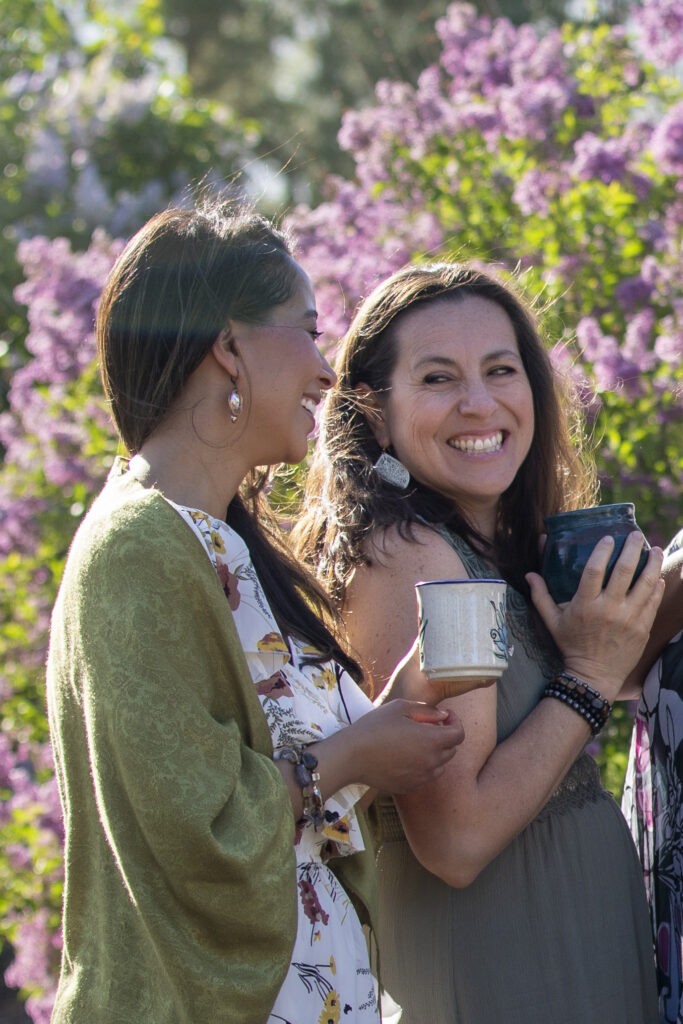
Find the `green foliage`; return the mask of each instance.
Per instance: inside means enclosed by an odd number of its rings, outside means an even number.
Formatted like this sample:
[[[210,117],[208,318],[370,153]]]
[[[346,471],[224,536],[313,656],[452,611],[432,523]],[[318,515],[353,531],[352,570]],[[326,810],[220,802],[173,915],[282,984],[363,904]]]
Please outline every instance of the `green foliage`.
[[[106,227],[113,235],[130,235],[156,210],[207,175],[230,182],[250,157],[243,127],[226,107],[217,102],[198,98],[185,68],[183,52],[166,37],[160,0],[143,0],[127,5],[125,17],[109,5],[90,0],[86,11],[49,0],[36,4],[29,0],[9,0],[0,13],[0,109],[0,220],[5,227],[0,237],[0,370],[7,383],[13,370],[24,361],[23,341],[28,327],[22,310],[13,300],[13,291],[21,276],[16,257],[17,239],[30,235],[64,236],[86,248],[94,227]]]
[[[626,703],[616,703],[610,719],[600,737],[600,744],[596,757],[601,773],[602,782],[606,789],[612,793],[616,800],[620,802],[627,768],[633,723],[633,705]]]

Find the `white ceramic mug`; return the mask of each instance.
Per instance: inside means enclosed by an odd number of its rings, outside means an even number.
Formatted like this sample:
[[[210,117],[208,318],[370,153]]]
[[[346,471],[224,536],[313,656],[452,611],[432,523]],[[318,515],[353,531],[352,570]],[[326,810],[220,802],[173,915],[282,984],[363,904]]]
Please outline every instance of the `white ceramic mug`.
[[[456,680],[460,679],[491,680],[498,678],[507,667],[509,652],[505,621],[506,601],[506,582],[498,579],[439,580],[416,583],[416,591],[418,604],[420,668],[430,680]]]

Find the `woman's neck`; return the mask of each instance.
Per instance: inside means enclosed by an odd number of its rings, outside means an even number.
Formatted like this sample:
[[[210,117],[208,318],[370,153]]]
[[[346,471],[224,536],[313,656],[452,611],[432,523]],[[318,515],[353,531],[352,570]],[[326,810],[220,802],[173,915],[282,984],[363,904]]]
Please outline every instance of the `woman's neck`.
[[[144,486],[156,488],[168,499],[176,504],[200,509],[215,518],[225,520],[228,505],[236,493],[244,475],[237,472],[235,466],[228,463],[225,451],[217,452],[199,444],[168,444],[168,438],[157,437],[156,433],[142,445],[140,452],[131,459],[130,471]]]

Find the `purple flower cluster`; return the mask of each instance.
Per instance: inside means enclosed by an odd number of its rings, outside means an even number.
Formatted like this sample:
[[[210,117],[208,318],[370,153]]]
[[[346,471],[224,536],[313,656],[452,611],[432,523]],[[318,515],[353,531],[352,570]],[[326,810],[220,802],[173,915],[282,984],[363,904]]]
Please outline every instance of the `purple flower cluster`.
[[[645,0],[633,7],[633,18],[639,30],[639,40],[646,58],[656,65],[665,67],[675,65],[683,56],[683,0]]]
[[[61,944],[61,935],[47,906],[41,906],[41,894],[44,902],[47,891],[61,882],[61,847],[63,839],[63,824],[57,789],[52,777],[46,777],[46,769],[52,768],[50,746],[17,742],[0,732],[0,829],[9,824],[15,815],[31,822],[32,840],[31,847],[15,841],[6,843],[4,853],[8,866],[18,874],[24,872],[35,879],[30,895],[24,906],[13,913],[4,926],[11,925],[16,955],[5,976],[7,984],[11,987],[21,988],[25,986],[30,993],[25,1007],[36,1024],[48,1024],[55,990]]]
[[[523,227],[510,233],[519,245],[507,255],[510,265],[538,267],[538,279],[557,297],[593,278],[596,258],[613,259],[624,245],[620,217],[633,225],[629,256],[613,274],[612,296],[597,294],[595,308],[587,305],[572,316],[575,325],[582,316],[594,317],[600,331],[600,351],[577,347],[598,392],[614,389],[634,396],[648,390],[644,375],[679,371],[682,216],[675,186],[661,178],[682,173],[683,103],[660,109],[649,100],[646,121],[637,95],[632,103],[622,88],[624,81],[634,93],[644,76],[637,53],[622,27],[569,35],[480,16],[472,5],[455,3],[436,26],[444,48],[438,62],[422,73],[415,88],[405,83],[379,82],[375,107],[345,114],[339,140],[356,159],[356,181],[331,182],[331,198],[315,210],[297,209],[289,221],[300,240],[301,257],[316,276],[324,322],[334,336],[342,332],[357,301],[372,284],[414,254],[443,250],[467,223],[472,180],[489,168],[490,188],[508,196],[511,217],[532,218],[542,224],[543,249],[524,251]],[[615,63],[620,74],[599,82],[591,96],[585,69],[588,56],[597,65]],[[671,21],[676,4],[647,7],[651,25],[663,14]],[[572,228],[577,216],[595,218],[580,232]],[[566,240],[553,257],[553,245],[561,231]],[[610,204],[620,204],[621,213],[610,213]],[[572,230],[560,231],[565,219]]]
[[[653,133],[651,140],[651,147],[653,158],[665,173],[683,177],[683,101],[672,108],[661,121]],[[680,30],[683,35],[683,22]]]
[[[30,550],[35,541],[35,515],[46,507],[43,499],[27,497],[18,503],[7,482],[16,478],[17,473],[32,473],[39,467],[47,483],[63,492],[80,483],[90,489],[102,478],[102,466],[98,457],[87,457],[93,432],[109,432],[109,420],[102,402],[89,401],[85,404],[71,401],[71,392],[95,359],[94,320],[96,305],[105,278],[119,247],[97,231],[90,247],[85,253],[72,253],[66,239],[48,240],[40,236],[20,243],[18,253],[27,279],[16,290],[16,299],[28,307],[29,332],[25,344],[31,358],[13,374],[9,394],[9,410],[0,416],[0,441],[5,447],[5,462],[0,483],[0,520],[4,526],[0,554],[15,550]]]
[[[325,268],[325,276],[317,279],[316,302],[321,322],[328,337],[338,338],[345,330],[354,302],[382,277],[403,265],[417,251],[430,251],[439,249],[443,241],[443,233],[435,216],[416,203],[413,208],[406,201],[399,201],[392,190],[373,196],[351,183],[335,180],[330,183],[331,199],[312,210],[295,209],[288,221],[295,234],[304,266],[313,275]]]
[[[87,252],[73,253],[67,241],[38,237],[22,242],[18,248],[26,279],[16,290],[17,300],[27,306],[29,330],[25,345],[30,358],[12,376],[8,409],[0,417],[0,439],[6,450],[0,473],[0,545],[4,590],[15,595],[9,633],[4,637],[2,673],[0,677],[0,710],[20,691],[21,681],[40,680],[43,672],[50,610],[58,580],[53,566],[42,562],[44,551],[53,560],[61,557],[84,507],[83,497],[92,493],[101,482],[114,445],[111,424],[94,385],[94,314],[103,282],[120,247],[98,231]],[[13,873],[19,891],[28,890],[3,925],[11,936],[17,954],[6,975],[7,983],[28,992],[26,1008],[36,1024],[49,1021],[59,961],[58,911],[49,905],[61,880],[62,815],[48,745],[37,743],[15,727],[11,734],[0,729],[0,846],[5,869]],[[59,557],[46,546],[46,535],[56,536],[63,535]],[[23,838],[22,821],[30,821],[30,843]]]

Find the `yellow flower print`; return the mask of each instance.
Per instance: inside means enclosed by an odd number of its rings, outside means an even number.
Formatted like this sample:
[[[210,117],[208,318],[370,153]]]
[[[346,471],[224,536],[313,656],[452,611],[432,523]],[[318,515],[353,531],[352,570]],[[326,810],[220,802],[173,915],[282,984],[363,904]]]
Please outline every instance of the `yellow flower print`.
[[[284,653],[288,653],[288,649],[282,637],[279,633],[273,631],[265,635],[257,641],[257,649],[267,651],[279,651]]]
[[[326,997],[324,1006],[318,1018],[318,1024],[338,1024],[340,1017],[340,1002],[338,993],[334,990],[331,990]]]
[[[313,677],[316,687],[322,689],[326,688],[330,690],[334,688],[336,684],[336,678],[334,670],[328,667],[325,667],[315,673]]]
[[[336,976],[336,963],[333,955],[330,955],[330,969],[332,974]]]
[[[220,554],[225,554],[226,548],[223,540],[219,533],[215,530],[211,530],[210,533],[212,543],[215,550],[217,552]]]
[[[350,825],[347,817],[341,817],[329,824],[322,830],[324,835],[335,841],[348,841],[350,829]]]
[[[203,522],[208,525],[210,522],[209,517],[204,513],[197,510],[189,510],[189,513],[192,519],[195,523],[199,523]]]

